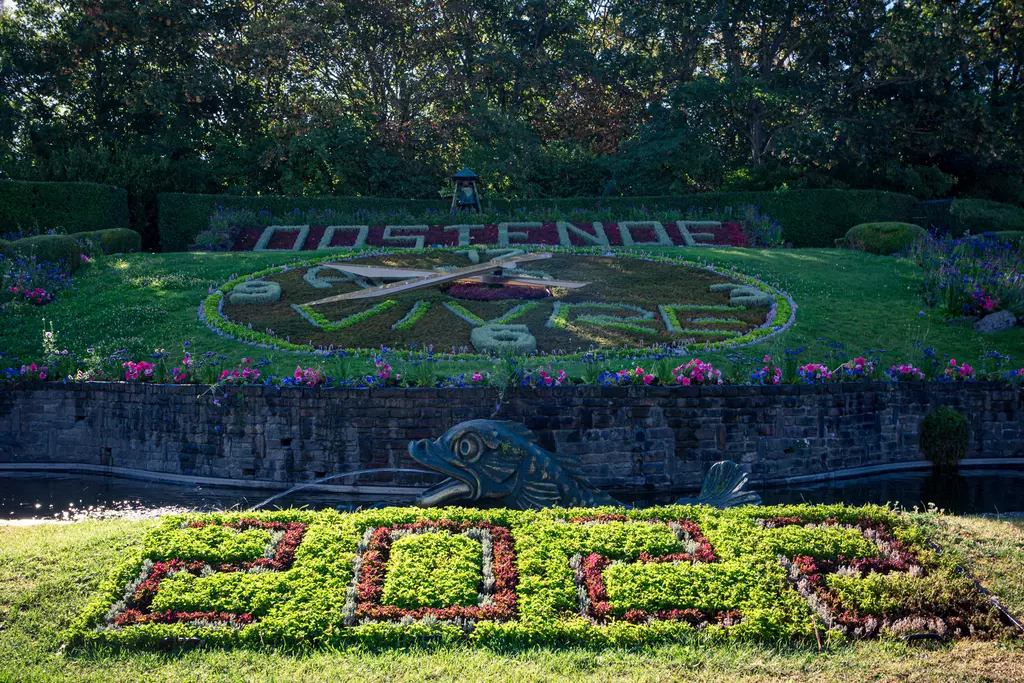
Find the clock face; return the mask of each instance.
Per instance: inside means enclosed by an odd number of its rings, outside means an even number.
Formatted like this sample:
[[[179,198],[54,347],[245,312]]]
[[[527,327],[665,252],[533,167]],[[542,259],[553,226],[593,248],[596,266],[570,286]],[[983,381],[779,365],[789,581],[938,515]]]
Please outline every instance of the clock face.
[[[478,353],[494,350],[481,347],[482,334],[505,329],[493,326],[514,326],[515,335],[532,337],[532,348],[541,354],[582,352],[597,349],[649,347],[653,345],[694,348],[726,346],[770,333],[780,295],[693,265],[621,255],[554,253],[550,258],[504,267],[485,268],[488,261],[513,259],[524,252],[507,249],[474,250],[429,249],[352,258],[340,257],[271,274],[260,281],[280,286],[280,297],[270,303],[227,295],[221,313],[226,320],[309,349],[332,348],[395,349],[432,346],[436,352]],[[415,287],[396,286],[404,282],[467,267],[476,271],[464,277]],[[334,300],[340,295],[361,292],[375,297]],[[377,293],[375,287],[393,285]]]

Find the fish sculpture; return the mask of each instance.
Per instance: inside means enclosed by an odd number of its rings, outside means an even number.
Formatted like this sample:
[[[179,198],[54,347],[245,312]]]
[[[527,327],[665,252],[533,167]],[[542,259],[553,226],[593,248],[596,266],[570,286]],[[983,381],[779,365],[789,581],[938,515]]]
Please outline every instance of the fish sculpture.
[[[409,442],[409,455],[425,467],[449,476],[444,481],[422,493],[416,500],[417,506],[428,507],[485,501],[493,505],[519,509],[537,509],[551,507],[627,506],[590,484],[574,458],[545,450],[537,444],[536,435],[523,425],[512,421],[472,420],[457,424],[436,440],[425,439]],[[761,503],[757,493],[742,490],[749,476],[731,461],[721,461],[712,465],[697,498],[680,498],[675,504],[703,504],[721,508]]]

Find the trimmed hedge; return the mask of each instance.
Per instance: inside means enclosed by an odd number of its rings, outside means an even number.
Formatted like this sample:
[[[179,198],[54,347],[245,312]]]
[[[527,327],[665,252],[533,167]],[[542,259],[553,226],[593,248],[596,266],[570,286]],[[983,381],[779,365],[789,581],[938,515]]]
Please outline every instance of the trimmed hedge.
[[[920,429],[920,445],[922,454],[939,469],[955,469],[959,462],[966,454],[969,444],[969,421],[960,413],[951,407],[941,407],[929,413],[924,419]]]
[[[39,261],[55,262],[66,261],[74,272],[81,263],[81,246],[74,237],[67,235],[40,235],[11,242],[5,242],[2,246],[2,253],[16,256],[27,257],[35,256]]]
[[[880,222],[876,223],[867,223],[855,226],[849,230],[844,239],[836,241],[836,247],[865,251],[872,254],[888,256],[906,251],[913,243],[926,237],[928,233],[918,225],[898,222]]]
[[[113,228],[129,228],[129,215],[126,190],[107,185],[83,182],[42,182],[8,180],[0,182],[0,231],[31,230],[59,230],[69,234]]]
[[[429,208],[446,214],[451,200],[411,200],[365,197],[333,197],[329,196],[305,197],[270,196],[248,197],[229,195],[213,195],[170,193],[161,193],[158,198],[158,227],[162,251],[184,251],[209,224],[209,219],[216,206],[238,209],[266,210],[276,215],[282,215],[296,210],[319,209],[350,213],[363,209],[379,211],[401,211],[424,212]]]
[[[619,197],[516,200],[496,199],[485,201],[485,210],[495,211],[594,208],[626,210],[642,206],[653,210],[724,209],[750,205],[759,207],[761,212],[780,222],[783,228],[783,239],[797,247],[830,247],[854,225],[879,221],[910,221],[916,200],[912,196],[878,191],[822,190],[792,190],[783,192],[731,192],[655,197]],[[351,213],[363,209],[378,211],[403,211],[418,215],[430,210],[439,212],[438,223],[461,223],[466,221],[466,215],[447,216],[449,200],[411,200],[355,197],[286,197],[274,196],[252,197],[163,193],[159,197],[159,229],[162,248],[166,251],[182,251],[206,228],[216,205],[237,209],[265,210],[279,216],[296,210],[317,209]]]
[[[952,204],[951,211],[956,220],[959,232],[968,231],[973,234],[987,232],[1024,231],[1024,208],[989,200],[975,199],[957,199]]]
[[[111,229],[77,233],[73,236],[80,242],[93,241],[107,254],[136,252],[142,250],[142,236],[136,231],[124,228]]]

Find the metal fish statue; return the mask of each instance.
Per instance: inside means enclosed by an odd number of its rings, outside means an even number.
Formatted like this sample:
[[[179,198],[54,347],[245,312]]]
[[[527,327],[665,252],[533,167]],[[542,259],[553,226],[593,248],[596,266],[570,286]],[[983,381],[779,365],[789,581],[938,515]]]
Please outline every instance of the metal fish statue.
[[[485,500],[508,508],[537,509],[548,507],[587,507],[623,504],[590,484],[574,458],[545,450],[538,445],[534,433],[521,424],[509,421],[471,420],[454,426],[434,442],[426,439],[410,442],[408,449],[411,457],[427,468],[448,475],[448,479],[422,493],[415,502],[422,507],[469,503]],[[760,503],[760,498],[756,493],[742,490],[749,476],[731,461],[721,461],[712,465],[698,497],[678,499],[677,504],[703,504],[721,508]]]

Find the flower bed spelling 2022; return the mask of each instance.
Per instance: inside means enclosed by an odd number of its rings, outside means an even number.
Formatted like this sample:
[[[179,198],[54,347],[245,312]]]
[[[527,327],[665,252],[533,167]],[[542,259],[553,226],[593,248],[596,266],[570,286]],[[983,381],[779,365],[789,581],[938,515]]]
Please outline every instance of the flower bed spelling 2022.
[[[316,257],[235,278],[212,292],[199,309],[200,318],[218,333],[263,346],[294,351],[326,352],[344,349],[407,348],[418,345],[468,356],[494,353],[505,345],[520,353],[561,356],[597,349],[635,354],[639,348],[679,349],[686,347],[710,350],[756,343],[792,325],[797,307],[788,295],[752,277],[675,257],[625,250],[621,246],[712,246],[739,229],[731,224],[680,221],[605,224],[539,223],[504,223],[496,225],[412,226],[325,226],[312,236],[319,248],[348,247],[351,252]],[[235,242],[246,247],[258,231],[254,250],[302,248],[310,243],[311,226],[270,226],[244,234]],[[287,234],[288,244],[274,242]]]
[[[1007,636],[1011,623],[949,558],[931,547],[922,528],[886,508],[833,506],[745,507],[718,511],[704,506],[672,506],[637,510],[616,508],[546,509],[541,511],[390,508],[343,514],[331,510],[167,516],[118,566],[67,635],[72,644],[145,648],[202,643],[217,646],[287,644],[397,646],[425,638],[505,646],[549,644],[634,645],[669,639],[746,640],[769,642],[903,636],[926,633],[938,638]]]

